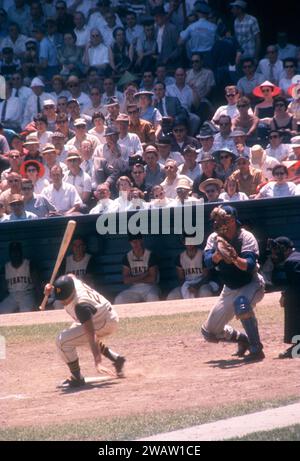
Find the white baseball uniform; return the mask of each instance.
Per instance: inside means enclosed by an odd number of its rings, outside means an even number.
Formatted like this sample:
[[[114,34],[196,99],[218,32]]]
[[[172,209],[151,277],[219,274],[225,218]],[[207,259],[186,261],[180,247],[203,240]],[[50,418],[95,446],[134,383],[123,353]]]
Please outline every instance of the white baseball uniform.
[[[81,281],[74,277],[75,291],[75,295],[71,302],[63,307],[75,321],[70,328],[62,331],[57,337],[56,344],[60,355],[65,363],[71,363],[78,359],[76,347],[89,344],[88,338],[84,330],[84,328],[80,320],[79,309],[80,307],[80,312],[89,311],[92,315],[93,324],[98,340],[114,332],[117,327],[119,319],[117,314],[108,300],[99,293]]]
[[[32,311],[34,308],[36,303],[34,293],[34,288],[31,276],[30,263],[29,259],[23,259],[22,264],[16,268],[9,261],[5,265],[5,277],[9,294],[0,304],[0,313],[5,314],[19,311],[24,312]]]
[[[167,298],[168,300],[177,299],[188,299],[193,298],[196,296],[189,291],[189,287],[198,284],[203,278],[203,252],[199,248],[192,259],[189,255],[186,250],[181,253],[178,257],[176,263],[176,267],[181,268],[184,272],[185,280],[182,286],[174,288],[169,294]],[[212,289],[208,283],[207,283],[198,289],[198,294],[196,297],[212,296]],[[216,282],[210,282],[214,284]]]
[[[86,275],[87,271],[88,264],[91,258],[90,254],[86,253],[83,258],[79,261],[75,261],[73,255],[70,255],[66,257],[66,262],[65,273],[67,274],[71,273],[75,275],[75,276],[79,278],[83,278]]]
[[[159,288],[157,284],[146,283],[142,283],[135,283],[129,288],[121,292],[115,299],[115,304],[120,304],[144,302],[156,301],[159,300]],[[123,266],[130,268],[130,274],[132,277],[147,273],[150,268],[157,265],[157,260],[150,250],[145,249],[143,255],[140,257],[136,256],[132,250],[123,258]]]

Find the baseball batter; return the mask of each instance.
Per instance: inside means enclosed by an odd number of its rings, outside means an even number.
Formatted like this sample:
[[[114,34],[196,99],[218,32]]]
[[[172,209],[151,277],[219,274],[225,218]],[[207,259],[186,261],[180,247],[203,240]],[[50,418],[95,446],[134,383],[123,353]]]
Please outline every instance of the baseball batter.
[[[244,357],[246,361],[256,361],[264,359],[263,346],[260,340],[257,321],[252,307],[264,297],[264,284],[263,277],[257,273],[257,260],[259,253],[258,244],[253,234],[242,228],[237,216],[236,209],[228,205],[221,205],[212,211],[211,215],[215,231],[208,238],[204,253],[204,261],[207,268],[217,268],[224,283],[224,287],[217,303],[211,311],[206,321],[202,326],[201,331],[206,341],[217,342],[223,340],[238,343],[238,350],[235,355],[243,357],[248,349],[250,353]],[[227,323],[235,316],[240,320],[247,334],[237,331]],[[227,242],[228,258],[222,248],[218,246],[218,239],[221,235]]]
[[[20,242],[11,242],[9,248],[9,255],[10,261],[5,264],[5,278],[9,294],[0,304],[0,314],[6,314],[16,312],[28,312],[33,310],[36,304],[33,281],[32,278],[32,265],[30,261],[23,256],[22,246]]]
[[[54,285],[47,284],[45,288],[45,294],[49,295],[53,289],[55,299],[61,301],[69,315],[73,318],[74,322],[70,328],[63,331],[58,335],[56,343],[60,356],[68,366],[72,376],[63,382],[63,386],[68,387],[79,387],[85,385],[85,381],[80,369],[78,356],[76,348],[82,345],[88,344],[93,356],[96,369],[100,374],[102,372],[110,374],[109,370],[102,366],[102,355],[112,361],[118,377],[123,377],[123,367],[125,362],[125,358],[117,354],[110,349],[102,342],[102,338],[113,333],[116,329],[119,321],[117,314],[107,299],[89,286],[78,279],[72,274],[59,277],[54,283]]]
[[[138,234],[136,235],[130,235],[129,239],[132,250],[123,258],[123,282],[127,285],[131,285],[131,287],[121,292],[115,299],[115,304],[146,302],[156,301],[159,300],[159,289],[157,284],[158,278],[158,267],[156,257],[149,250],[144,248],[142,234]]]

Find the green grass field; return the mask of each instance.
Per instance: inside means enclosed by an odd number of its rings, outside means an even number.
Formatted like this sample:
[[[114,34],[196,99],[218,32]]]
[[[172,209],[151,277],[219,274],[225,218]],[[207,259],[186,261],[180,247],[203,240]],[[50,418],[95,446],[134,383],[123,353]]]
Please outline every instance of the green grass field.
[[[300,441],[300,424],[296,425],[290,426],[283,428],[277,429],[270,431],[266,431],[254,433],[241,438],[233,439],[231,440],[240,441]]]
[[[184,411],[157,413],[143,415],[137,414],[129,417],[119,418],[98,418],[91,421],[81,421],[60,425],[50,425],[39,427],[13,427],[6,429],[0,429],[0,440],[16,441],[61,440],[72,440],[76,441],[85,440],[112,440],[134,440],[142,437],[146,437],[156,433],[172,431],[188,427],[207,423],[236,416],[238,416],[281,406],[296,402],[300,398],[295,396],[290,398],[277,400],[244,402],[242,405],[227,405],[214,409],[193,408],[193,411]]]

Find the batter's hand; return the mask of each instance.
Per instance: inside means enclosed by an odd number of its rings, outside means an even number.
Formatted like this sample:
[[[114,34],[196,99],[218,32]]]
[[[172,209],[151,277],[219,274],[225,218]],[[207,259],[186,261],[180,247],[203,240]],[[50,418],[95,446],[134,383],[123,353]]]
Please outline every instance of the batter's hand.
[[[44,295],[49,297],[50,296],[52,291],[54,287],[52,284],[48,283],[45,286],[44,291]]]
[[[96,369],[99,374],[104,374],[112,376],[114,376],[114,373],[112,371],[105,367],[101,364],[101,355],[100,355],[96,357],[95,358],[95,365]]]

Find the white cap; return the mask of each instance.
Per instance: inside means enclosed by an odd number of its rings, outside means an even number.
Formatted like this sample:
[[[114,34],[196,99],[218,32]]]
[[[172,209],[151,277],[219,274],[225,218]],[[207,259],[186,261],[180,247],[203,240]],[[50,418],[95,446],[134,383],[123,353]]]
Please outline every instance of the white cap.
[[[48,99],[48,100],[43,101],[43,107],[48,106],[54,106],[56,105],[54,101],[52,99]]]
[[[295,148],[300,147],[300,136],[298,135],[291,138],[291,144],[290,144],[292,148]]]
[[[36,77],[34,78],[33,79],[30,86],[31,88],[39,86],[43,87],[45,86],[43,82],[40,78]]]

